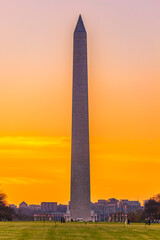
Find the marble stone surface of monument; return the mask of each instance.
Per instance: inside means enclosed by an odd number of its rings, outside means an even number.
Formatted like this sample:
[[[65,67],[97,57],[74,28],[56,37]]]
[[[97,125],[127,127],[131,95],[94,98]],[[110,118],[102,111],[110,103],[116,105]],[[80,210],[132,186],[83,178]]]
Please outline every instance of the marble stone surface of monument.
[[[90,162],[89,139],[89,128],[88,105],[88,78],[87,55],[87,34],[83,22],[81,15],[80,15],[74,32],[73,47],[73,80],[72,103],[72,139],[71,162],[71,188],[70,215],[71,219],[75,220],[82,219],[85,221],[89,221],[91,219],[90,196]]]

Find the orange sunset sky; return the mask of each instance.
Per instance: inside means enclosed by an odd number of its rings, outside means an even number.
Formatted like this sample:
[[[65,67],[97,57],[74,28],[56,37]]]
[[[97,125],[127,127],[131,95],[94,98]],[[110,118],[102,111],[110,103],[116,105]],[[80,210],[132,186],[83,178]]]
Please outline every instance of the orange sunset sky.
[[[70,198],[71,132],[72,88],[72,78],[73,32],[79,15],[81,12],[88,35],[89,103],[90,141],[91,186],[91,201],[113,197],[120,199],[125,198],[142,201],[160,192],[160,182],[159,178],[160,164],[160,13],[160,0],[154,0],[55,0],[6,0],[0,2],[0,91],[0,190],[8,194],[8,202],[18,204],[22,201],[38,204],[42,201],[55,201],[66,204]]]

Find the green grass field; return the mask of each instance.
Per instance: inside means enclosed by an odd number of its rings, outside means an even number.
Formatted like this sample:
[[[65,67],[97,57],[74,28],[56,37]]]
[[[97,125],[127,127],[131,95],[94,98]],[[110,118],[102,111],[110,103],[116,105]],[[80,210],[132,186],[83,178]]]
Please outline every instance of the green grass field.
[[[97,240],[112,239],[117,240],[121,239],[122,240],[129,239],[133,240],[137,239],[154,240],[160,239],[160,224],[153,224],[150,226],[146,226],[146,229],[144,224],[133,224],[124,227],[124,223],[87,223],[86,225],[83,223],[67,223],[63,224],[59,223],[47,222],[0,222],[0,240],[33,240],[50,240],[54,239],[59,240],[83,240],[81,239],[90,240]]]

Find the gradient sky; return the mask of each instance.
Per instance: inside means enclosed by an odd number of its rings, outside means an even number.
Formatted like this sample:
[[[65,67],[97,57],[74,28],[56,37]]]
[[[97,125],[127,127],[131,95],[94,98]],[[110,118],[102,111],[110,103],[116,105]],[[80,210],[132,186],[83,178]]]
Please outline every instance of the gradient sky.
[[[72,43],[73,32],[80,12],[85,24],[88,36],[89,97],[91,169],[91,201],[113,197],[120,199],[127,198],[140,201],[160,192],[159,184],[160,156],[160,13],[160,0],[154,0],[51,0],[1,0],[0,5],[0,87],[1,91],[0,98],[0,109],[1,113],[0,122],[0,189],[8,194],[8,202],[18,204],[24,200],[28,203],[39,203],[43,201],[58,201],[58,203],[67,203],[70,198],[71,119],[72,87]]]

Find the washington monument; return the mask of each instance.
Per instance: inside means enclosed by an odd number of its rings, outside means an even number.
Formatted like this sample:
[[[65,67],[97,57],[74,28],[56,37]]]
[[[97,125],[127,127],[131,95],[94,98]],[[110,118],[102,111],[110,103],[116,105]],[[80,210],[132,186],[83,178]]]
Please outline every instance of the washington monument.
[[[72,140],[71,163],[71,202],[70,209],[71,219],[75,220],[81,218],[86,221],[91,219],[90,198],[90,171],[89,136],[89,130],[88,107],[88,83],[87,60],[87,34],[80,14],[74,33],[73,59],[73,81],[72,104]]]

